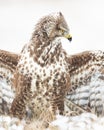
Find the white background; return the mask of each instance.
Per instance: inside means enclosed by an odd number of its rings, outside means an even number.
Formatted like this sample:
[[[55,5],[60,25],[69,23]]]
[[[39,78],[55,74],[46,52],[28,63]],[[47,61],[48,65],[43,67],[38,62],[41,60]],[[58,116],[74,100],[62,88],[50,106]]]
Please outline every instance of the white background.
[[[31,36],[32,31],[33,33],[34,26],[38,19],[42,17],[44,15],[48,14],[52,12],[60,11],[63,13],[70,28],[70,33],[72,34],[73,40],[70,44],[65,44],[64,46],[70,54],[71,54],[87,50],[93,50],[104,49],[104,0],[0,0],[0,49],[6,50],[14,52],[20,52],[24,44],[28,42]]]

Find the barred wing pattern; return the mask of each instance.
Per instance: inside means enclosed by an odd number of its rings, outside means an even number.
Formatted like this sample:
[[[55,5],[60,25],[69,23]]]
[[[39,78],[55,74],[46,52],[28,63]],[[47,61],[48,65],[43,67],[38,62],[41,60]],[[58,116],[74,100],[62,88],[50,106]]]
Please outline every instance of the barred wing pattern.
[[[67,93],[66,99],[72,102],[76,105],[83,108],[84,110],[89,111],[96,114],[96,115],[101,116],[103,115],[104,111],[104,105],[103,107],[104,99],[104,65],[104,53],[102,51],[98,51],[92,52],[94,51],[90,52],[92,51],[89,52],[80,54],[81,57],[83,57],[83,54],[84,54],[84,58],[86,54],[88,59],[88,53],[90,53],[90,57],[92,54],[92,58],[86,63],[80,66],[76,69],[72,71],[71,76],[71,86],[72,90]],[[69,102],[68,107],[72,110],[76,109],[75,108],[75,106],[72,106]],[[83,62],[84,60],[81,61],[80,57],[78,57],[77,56],[77,62],[76,66],[82,63],[78,63],[78,61]],[[73,61],[72,64],[73,66]],[[89,65],[90,62],[90,67]],[[77,75],[76,73],[77,71]],[[78,59],[79,58],[79,61]],[[84,68],[81,68],[82,67]],[[91,71],[92,70],[94,71]]]

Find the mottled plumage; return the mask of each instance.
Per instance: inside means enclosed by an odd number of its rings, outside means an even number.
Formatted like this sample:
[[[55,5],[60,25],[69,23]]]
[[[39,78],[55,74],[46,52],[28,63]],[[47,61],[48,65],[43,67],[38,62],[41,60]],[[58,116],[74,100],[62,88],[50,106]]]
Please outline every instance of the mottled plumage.
[[[0,50],[0,78],[2,79],[6,79],[6,82],[10,85],[11,84],[11,80],[10,80],[16,68],[20,55],[18,54],[17,54],[10,52],[2,50]]]
[[[70,88],[70,79],[68,61],[68,56],[63,48],[62,49],[61,38],[59,37],[65,37],[71,40],[71,38],[69,34],[69,29],[67,24],[62,14],[60,12],[58,13],[54,13],[44,17],[37,23],[31,39],[27,45],[22,49],[21,56],[17,66],[16,71],[14,75],[14,85],[16,89],[16,96],[12,104],[11,111],[14,116],[18,116],[19,118],[23,118],[23,115],[25,115],[27,110],[31,108],[32,108],[32,114],[35,118],[39,118],[43,111],[46,111],[46,109],[50,109],[51,112],[56,113],[57,110],[62,114],[64,110],[64,100],[66,93]]]

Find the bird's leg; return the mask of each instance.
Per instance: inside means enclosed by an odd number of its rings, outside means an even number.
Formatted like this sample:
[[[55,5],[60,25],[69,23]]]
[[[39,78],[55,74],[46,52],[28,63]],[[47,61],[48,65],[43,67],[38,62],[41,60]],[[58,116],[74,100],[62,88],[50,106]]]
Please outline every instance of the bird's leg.
[[[63,97],[62,97],[59,95],[54,95],[51,102],[52,110],[55,115],[58,114],[63,114],[64,108],[64,104]]]
[[[14,100],[13,101],[11,109],[11,113],[12,115],[20,118],[21,119],[25,116],[26,112],[26,105],[31,98],[31,93],[30,89],[31,83],[31,78],[26,76],[21,76],[20,74],[19,78],[18,76],[19,82],[17,82],[20,88],[20,92],[19,89],[16,93],[16,96]]]

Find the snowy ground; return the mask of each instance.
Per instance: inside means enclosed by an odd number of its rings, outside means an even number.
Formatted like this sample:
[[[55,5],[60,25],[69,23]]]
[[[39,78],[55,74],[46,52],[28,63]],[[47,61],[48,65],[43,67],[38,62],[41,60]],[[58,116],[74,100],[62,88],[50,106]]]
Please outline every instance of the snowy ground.
[[[97,129],[102,130],[104,129],[104,118],[96,118],[98,117],[93,114],[89,113],[84,113],[79,116],[69,117],[68,117],[57,115],[57,119],[51,123],[50,124],[49,128],[44,129],[44,128],[38,126],[37,130],[99,130]],[[0,116],[0,130],[36,130],[35,121],[33,124],[33,121],[30,125],[26,125],[25,121],[21,121],[15,118],[11,118],[7,116]]]

